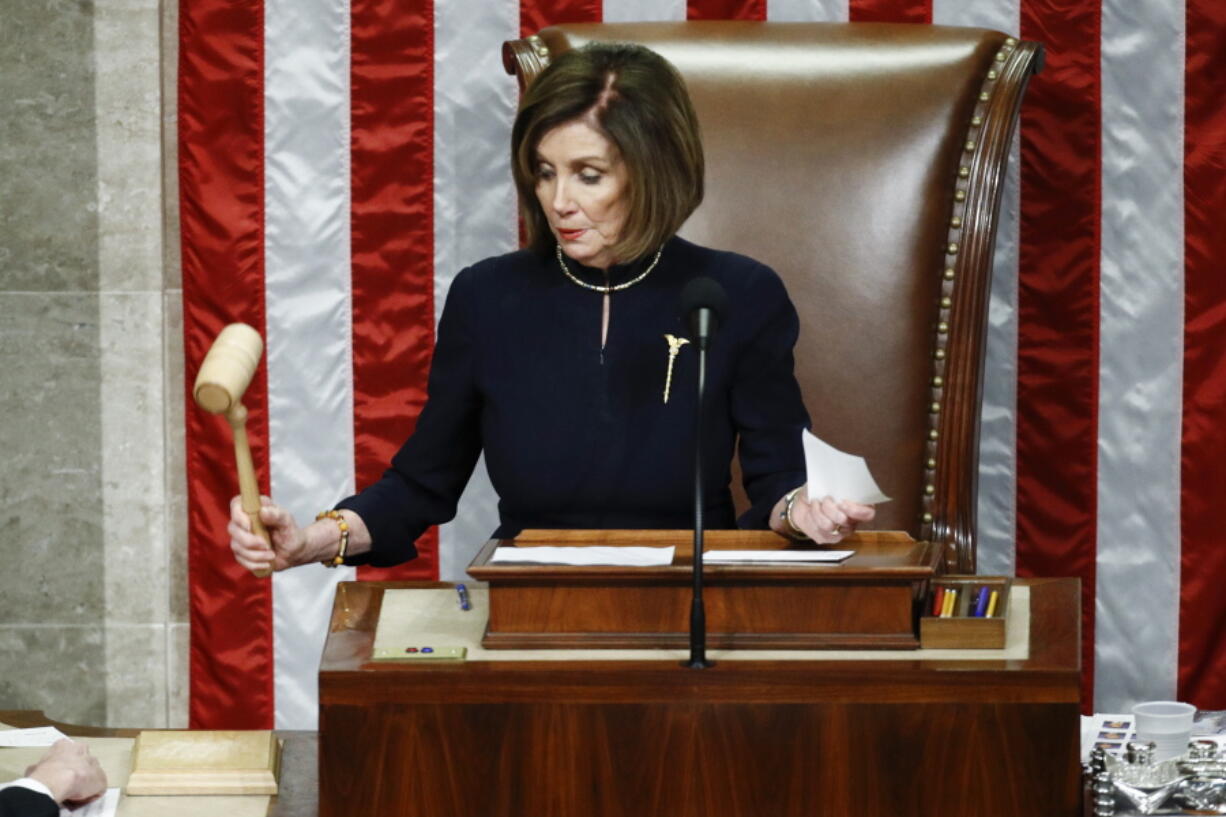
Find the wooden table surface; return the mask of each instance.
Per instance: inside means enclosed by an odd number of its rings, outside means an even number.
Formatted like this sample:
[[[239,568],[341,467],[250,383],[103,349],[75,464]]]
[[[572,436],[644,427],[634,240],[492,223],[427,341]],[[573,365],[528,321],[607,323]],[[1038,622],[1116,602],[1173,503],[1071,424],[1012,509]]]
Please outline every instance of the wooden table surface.
[[[318,737],[315,731],[293,731],[279,730],[275,733],[284,742],[279,795],[271,798],[269,817],[318,817]],[[68,724],[55,721],[45,716],[43,712],[31,710],[0,710],[0,723],[20,728],[52,725],[71,737],[122,737],[135,738],[141,729],[119,729]]]

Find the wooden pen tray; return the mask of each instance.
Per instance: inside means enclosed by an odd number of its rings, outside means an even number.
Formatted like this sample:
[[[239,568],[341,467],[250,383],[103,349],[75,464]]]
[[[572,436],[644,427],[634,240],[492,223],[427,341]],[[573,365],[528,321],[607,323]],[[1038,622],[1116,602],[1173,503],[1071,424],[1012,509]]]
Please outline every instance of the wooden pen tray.
[[[920,648],[989,649],[1003,649],[1006,642],[1006,626],[1012,578],[1003,576],[945,575],[931,581],[920,621]],[[934,597],[939,588],[959,590],[953,614],[946,619],[933,614]],[[972,615],[975,605],[975,597],[980,587],[987,587],[989,591],[997,590],[998,598],[993,616],[976,617]]]

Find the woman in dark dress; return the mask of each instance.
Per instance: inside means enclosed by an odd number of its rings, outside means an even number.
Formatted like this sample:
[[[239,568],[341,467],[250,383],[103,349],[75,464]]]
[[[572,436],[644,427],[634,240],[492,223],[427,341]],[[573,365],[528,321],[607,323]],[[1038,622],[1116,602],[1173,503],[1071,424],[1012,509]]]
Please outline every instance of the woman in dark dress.
[[[428,385],[428,400],[414,431],[381,480],[301,529],[284,509],[269,502],[260,512],[273,548],[254,536],[237,500],[232,503],[231,546],[238,561],[251,570],[311,563],[392,565],[415,556],[414,542],[430,525],[448,522],[481,451],[499,497],[500,537],[525,528],[685,528],[692,524],[696,357],[679,306],[680,291],[695,277],[711,277],[727,291],[729,305],[708,356],[703,440],[707,526],[770,528],[784,536],[833,543],[874,515],[872,507],[827,497],[811,503],[806,498],[801,432],[809,423],[792,370],[798,317],[776,273],[741,255],[696,246],[674,235],[702,200],[704,163],[698,124],[681,77],[666,60],[644,47],[626,44],[593,44],[561,55],[527,90],[512,133],[512,164],[529,244],[525,250],[480,262],[457,275],[445,304]],[[751,508],[736,520],[729,487],[733,449],[738,451]]]

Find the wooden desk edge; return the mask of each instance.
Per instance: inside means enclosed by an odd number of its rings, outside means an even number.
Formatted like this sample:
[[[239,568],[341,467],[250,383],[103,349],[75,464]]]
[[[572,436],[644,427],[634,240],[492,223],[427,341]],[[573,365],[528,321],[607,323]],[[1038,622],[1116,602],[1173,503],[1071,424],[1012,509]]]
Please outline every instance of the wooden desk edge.
[[[736,665],[754,665],[760,669],[767,663],[784,667],[789,665],[838,664],[862,672],[874,669],[896,672],[902,669],[920,669],[973,671],[1006,668],[1028,672],[1059,676],[1080,675],[1080,579],[1074,578],[1018,579],[1014,584],[1030,588],[1030,652],[1027,659],[1000,661],[923,661],[902,656],[897,660],[830,662],[778,661],[772,662],[736,661]],[[452,582],[343,582],[338,586],[329,635],[321,662],[321,679],[326,674],[359,670],[368,662],[384,591],[390,589],[410,589],[452,587]],[[505,668],[509,665],[549,665],[560,669],[571,662],[550,660],[546,654],[538,662],[472,662],[473,665],[490,663]],[[655,661],[618,661],[605,663],[628,668],[638,664],[659,664]],[[1043,633],[1043,640],[1035,639],[1038,633]],[[396,670],[407,671],[398,664]]]
[[[303,730],[273,730],[283,743],[279,781],[280,794],[271,797],[268,817],[318,817],[318,736],[316,732]],[[136,728],[120,728],[70,724],[51,719],[41,710],[0,710],[0,722],[18,728],[53,726],[69,737],[134,738],[141,732],[151,730]],[[113,780],[108,785],[117,785]]]

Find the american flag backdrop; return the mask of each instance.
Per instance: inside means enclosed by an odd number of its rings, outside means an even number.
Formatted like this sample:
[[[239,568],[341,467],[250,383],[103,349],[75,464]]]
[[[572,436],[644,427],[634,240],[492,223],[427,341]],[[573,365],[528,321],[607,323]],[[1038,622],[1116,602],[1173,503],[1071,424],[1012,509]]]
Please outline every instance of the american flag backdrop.
[[[180,0],[179,138],[187,383],[222,325],[241,319],[266,336],[267,359],[247,392],[251,439],[263,487],[302,521],[377,478],[421,409],[437,318],[452,276],[467,263],[517,247],[517,222],[507,149],[518,88],[501,67],[501,43],[558,22],[709,19],[906,22],[993,27],[1046,45],[1046,68],[1029,87],[1003,209],[993,289],[980,482],[980,572],[1083,578],[1086,708],[1118,712],[1139,699],[1174,698],[1226,710],[1226,541],[1217,512],[1226,500],[1226,2],[1214,0],[603,0]],[[188,404],[191,725],[209,728],[315,728],[317,667],[335,582],[357,578],[456,578],[495,525],[494,497],[480,466],[461,504],[459,517],[425,542],[418,560],[392,571],[311,566],[260,581],[230,559],[225,531],[227,502],[236,489],[227,427]]]

